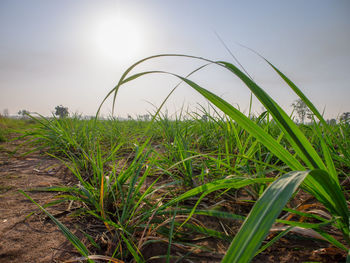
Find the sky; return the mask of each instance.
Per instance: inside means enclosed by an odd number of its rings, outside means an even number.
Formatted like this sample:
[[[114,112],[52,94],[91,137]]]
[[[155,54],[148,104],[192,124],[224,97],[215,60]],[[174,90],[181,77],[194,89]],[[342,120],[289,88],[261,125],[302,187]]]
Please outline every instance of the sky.
[[[350,0],[295,0],[291,1],[269,0],[247,0],[243,1],[229,0],[212,1],[206,0],[94,0],[0,0],[0,113],[7,109],[11,116],[23,109],[49,117],[57,105],[68,107],[70,112],[85,115],[94,115],[105,96],[117,83],[127,68],[140,59],[157,54],[171,53],[193,55],[215,60],[223,60],[239,66],[230,53],[234,55],[253,79],[290,114],[292,102],[298,98],[267,64],[246,46],[261,54],[290,78],[327,118],[335,118],[343,112],[350,111]],[[172,76],[163,74],[154,74],[144,76],[121,87],[116,100],[115,115],[123,117],[140,115],[155,111],[179,80]],[[190,76],[192,80],[221,97],[245,112],[249,110],[250,90],[231,73],[213,64]],[[136,67],[132,73],[154,70],[164,70],[184,76],[206,63],[200,60],[174,57],[152,59]],[[170,114],[176,114],[183,109],[191,111],[201,106],[207,107],[208,102],[188,86],[181,84],[165,105]],[[112,102],[109,98],[102,108],[101,114],[106,117],[112,113]],[[257,114],[262,111],[262,105],[253,98],[252,111]],[[222,40],[230,51],[226,49]]]

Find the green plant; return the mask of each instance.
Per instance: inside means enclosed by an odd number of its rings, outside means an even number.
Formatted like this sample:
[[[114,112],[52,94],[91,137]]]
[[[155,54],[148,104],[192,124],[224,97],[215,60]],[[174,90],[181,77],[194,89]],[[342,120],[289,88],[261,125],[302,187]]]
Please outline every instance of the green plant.
[[[283,162],[294,172],[277,179],[275,183],[267,189],[255,205],[230,247],[223,261],[228,263],[233,258],[247,262],[254,256],[273,223],[281,211],[284,205],[302,182],[302,188],[311,194],[327,208],[332,217],[328,222],[342,231],[344,239],[350,245],[349,228],[349,211],[328,147],[329,141],[325,141],[322,136],[322,131],[331,131],[326,122],[314,106],[298,88],[281,72],[277,68],[267,61],[313,113],[320,122],[318,129],[318,138],[321,144],[323,160],[295,123],[270,96],[245,74],[232,64],[224,61],[212,61],[192,56],[167,54],[149,57],[139,61],[126,70],[114,89],[109,92],[102,104],[113,93],[115,98],[119,89],[123,84],[145,75],[154,73],[167,74],[177,77],[202,95],[227,115],[234,120]],[[153,71],[137,73],[129,76],[130,71],[144,61],[165,56],[173,56],[199,59],[210,63],[214,63],[228,70],[241,79],[250,90],[257,97],[267,110],[283,133],[283,135],[295,152],[294,156],[280,145],[278,141],[253,121],[231,105],[211,92],[203,88],[188,78],[164,71]],[[324,232],[320,227],[316,230],[335,245],[345,249],[345,247]],[[257,210],[272,214],[264,224],[260,224],[259,213],[253,213]],[[209,193],[207,186],[201,186],[199,193],[202,193],[202,197]],[[275,201],[280,195],[284,195],[282,205],[277,206]],[[215,189],[222,189],[222,181],[217,181]],[[249,255],[245,258],[238,259],[243,250]],[[241,242],[241,236],[245,236],[245,243]],[[251,224],[256,226],[253,228],[245,227]],[[175,198],[172,202],[178,202],[180,198]]]

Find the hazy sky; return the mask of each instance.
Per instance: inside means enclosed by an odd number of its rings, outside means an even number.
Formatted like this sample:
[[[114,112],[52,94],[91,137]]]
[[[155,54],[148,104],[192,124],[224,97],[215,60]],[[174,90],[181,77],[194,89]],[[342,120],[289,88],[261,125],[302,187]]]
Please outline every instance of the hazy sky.
[[[23,109],[49,116],[57,104],[67,106],[71,112],[93,115],[104,97],[111,90],[127,67],[141,58],[160,53],[177,53],[194,55],[216,60],[235,62],[214,33],[217,32],[253,78],[262,87],[286,110],[290,112],[290,105],[296,97],[270,68],[256,55],[244,48],[240,44],[250,47],[263,55],[294,81],[320,110],[326,109],[326,118],[333,117],[350,110],[350,0],[300,0],[286,1],[248,0],[242,1],[176,0],[113,0],[50,0],[0,0],[0,112],[7,108],[12,115]],[[161,75],[152,75],[123,86],[117,99],[117,115],[121,116],[141,114],[158,106],[178,81],[173,77]],[[216,66],[211,66],[193,76],[193,80],[247,112],[250,91],[234,76]],[[181,58],[163,58],[148,62],[137,68],[135,72],[145,70],[165,70],[185,75],[204,62]],[[195,107],[206,102],[188,86],[181,85],[167,104],[170,113],[180,109],[182,105]],[[109,101],[103,109],[103,114],[108,115],[112,109]],[[261,112],[261,105],[254,100],[254,111]]]

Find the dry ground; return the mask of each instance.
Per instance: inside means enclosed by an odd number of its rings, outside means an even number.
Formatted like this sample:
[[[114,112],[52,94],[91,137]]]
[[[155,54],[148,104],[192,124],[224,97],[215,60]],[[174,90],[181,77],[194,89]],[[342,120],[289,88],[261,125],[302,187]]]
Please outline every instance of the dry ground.
[[[41,187],[57,185],[62,185],[65,181],[65,169],[57,160],[34,153],[23,157],[19,155],[25,151],[21,146],[17,153],[11,157],[11,154],[19,144],[18,142],[12,143],[1,144],[0,153],[0,262],[61,262],[66,259],[76,255],[66,239],[52,222],[46,218],[43,214],[39,213],[36,206],[24,196],[18,192],[19,189],[26,190],[37,187]],[[29,195],[40,204],[44,204],[52,200],[54,196],[54,193],[36,192],[29,192]],[[52,214],[59,214],[65,211],[66,207],[62,205],[49,209]],[[68,225],[72,222],[66,218],[59,218]],[[26,218],[32,211],[37,211],[32,216]]]

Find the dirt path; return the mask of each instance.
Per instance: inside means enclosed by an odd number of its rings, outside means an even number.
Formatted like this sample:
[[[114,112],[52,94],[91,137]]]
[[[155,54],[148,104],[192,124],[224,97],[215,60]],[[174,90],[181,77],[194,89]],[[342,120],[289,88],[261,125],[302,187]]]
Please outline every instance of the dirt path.
[[[66,171],[60,162],[52,158],[47,157],[34,153],[22,157],[18,154],[10,158],[9,153],[19,145],[19,141],[10,143],[1,143],[0,150],[0,262],[60,262],[75,255],[71,246],[52,221],[47,219],[42,213],[39,213],[36,206],[24,196],[18,192],[19,188],[25,191],[32,188],[63,185]],[[43,192],[27,192],[32,198],[40,204],[44,204],[52,200],[55,194]],[[58,214],[67,209],[66,205],[61,205],[48,209],[53,215]],[[69,218],[58,218],[63,222],[69,226]],[[26,216],[33,211],[37,212],[27,219]],[[20,153],[26,150],[21,148]]]

